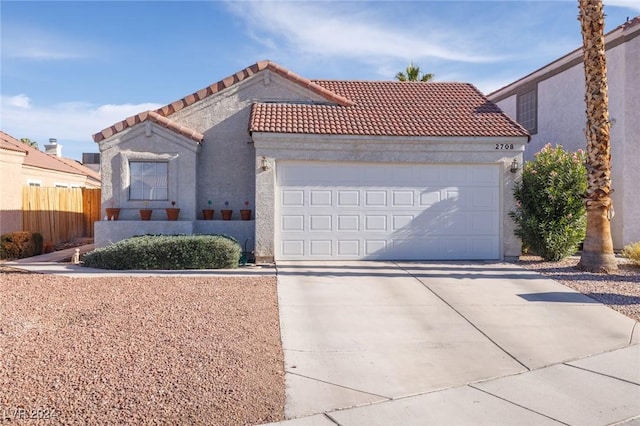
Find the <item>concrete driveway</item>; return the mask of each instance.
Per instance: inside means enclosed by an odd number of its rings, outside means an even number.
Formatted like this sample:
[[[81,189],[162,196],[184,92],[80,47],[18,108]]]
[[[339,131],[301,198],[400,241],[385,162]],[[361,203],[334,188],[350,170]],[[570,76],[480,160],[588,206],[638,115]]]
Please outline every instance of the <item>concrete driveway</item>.
[[[287,423],[303,425],[400,424],[608,424],[627,420],[640,415],[640,328],[636,322],[587,297],[538,274],[507,263],[279,262],[277,268],[282,340],[285,353],[286,386],[286,418],[300,418]]]

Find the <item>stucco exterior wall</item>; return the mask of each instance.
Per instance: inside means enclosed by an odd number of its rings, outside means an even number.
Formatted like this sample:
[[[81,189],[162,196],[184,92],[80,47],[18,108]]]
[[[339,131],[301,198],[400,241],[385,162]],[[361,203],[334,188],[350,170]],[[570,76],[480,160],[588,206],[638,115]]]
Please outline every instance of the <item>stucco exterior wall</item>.
[[[0,150],[0,175],[2,179],[2,184],[0,184],[0,235],[11,232],[22,231],[22,187],[25,183],[21,171],[25,153],[5,150]]]
[[[611,124],[612,185],[614,189],[612,197],[616,214],[611,223],[612,236],[615,249],[621,249],[627,244],[640,240],[640,191],[637,184],[640,180],[640,80],[637,75],[640,64],[640,37],[636,37],[607,50],[607,72],[609,95],[609,109]],[[540,74],[550,73],[548,78],[544,78],[537,83],[538,105],[538,132],[532,135],[530,143],[526,146],[524,156],[525,161],[532,161],[545,144],[561,145],[568,150],[586,149],[585,127],[586,123],[586,110],[584,96],[584,66],[580,63],[555,75],[551,70],[541,70]],[[495,102],[498,106],[513,117],[516,117],[516,94]],[[535,73],[529,79],[536,79]]]
[[[102,206],[103,213],[107,207],[121,207],[120,220],[139,220],[139,209],[148,208],[159,211],[153,215],[165,215],[164,209],[172,206],[170,201],[176,201],[175,207],[180,209],[180,220],[195,220],[196,216],[195,200],[196,174],[196,155],[199,147],[196,142],[152,123],[145,122],[124,131],[115,138],[100,143],[101,159],[103,167]],[[129,161],[168,161],[168,200],[141,201],[129,199]]]
[[[171,119],[200,132],[205,136],[197,161],[197,209],[207,208],[208,199],[213,202],[212,207],[217,210],[223,209],[225,201],[229,201],[229,208],[238,211],[244,207],[244,202],[249,201],[252,207],[255,203],[255,185],[256,179],[255,150],[248,128],[251,106],[256,100],[324,100],[317,95],[281,77],[266,70],[220,93],[184,109],[172,115]]]
[[[169,188],[171,200],[174,193],[181,209],[179,221],[190,221],[191,225],[183,230],[195,233],[222,233],[232,236],[253,249],[255,221],[239,221],[239,210],[245,208],[245,201],[249,201],[249,208],[255,210],[256,199],[255,195],[256,173],[261,170],[248,129],[251,105],[255,100],[323,100],[318,95],[267,70],[238,84],[175,113],[170,116],[171,120],[202,133],[205,139],[196,151],[188,147],[195,143],[151,122],[141,123],[99,143],[102,167],[102,209],[113,206],[121,208],[119,221],[95,224],[96,246],[105,245],[130,236],[148,233],[147,228],[152,227],[155,233],[171,234],[175,232],[170,222],[164,222],[166,202],[149,202],[149,208],[155,209],[152,218],[154,223],[139,221],[139,209],[143,207],[142,201],[128,201],[127,160],[132,159],[164,159],[170,162],[169,174],[179,174],[176,189]],[[235,221],[200,221],[204,208],[213,208],[218,212],[223,208],[234,209]]]
[[[621,194],[617,203],[621,208],[623,227],[622,246],[635,242],[640,241],[640,111],[640,37],[637,37],[630,42],[624,44],[625,51],[624,58],[624,74],[625,86],[623,90],[626,95],[624,99],[623,113],[621,117],[622,122],[616,132],[623,133],[624,143],[621,150],[620,158],[622,162],[621,173],[623,178],[620,190]],[[618,121],[614,126],[618,126]]]
[[[118,241],[138,235],[152,234],[157,235],[180,235],[202,234],[206,235],[219,234],[224,234],[237,239],[244,250],[252,251],[254,246],[255,225],[253,220],[249,221],[224,221],[220,220],[206,221],[173,221],[159,220],[141,221],[137,220],[113,221],[103,221],[95,222],[95,233],[94,246],[98,248],[107,246]]]

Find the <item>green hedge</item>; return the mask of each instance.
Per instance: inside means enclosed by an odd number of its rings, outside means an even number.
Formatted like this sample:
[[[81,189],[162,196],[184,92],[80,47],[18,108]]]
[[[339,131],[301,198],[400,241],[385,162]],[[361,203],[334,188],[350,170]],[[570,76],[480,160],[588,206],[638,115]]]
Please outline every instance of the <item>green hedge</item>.
[[[222,269],[238,267],[241,251],[241,247],[235,239],[222,235],[196,235],[192,236],[178,235],[148,235],[133,237],[102,248],[96,249],[86,254],[83,258],[83,266],[103,269],[122,270],[134,269],[147,270]]]
[[[12,260],[30,257],[41,254],[43,250],[43,236],[39,233],[34,233],[25,231],[8,233],[0,236],[0,259]]]

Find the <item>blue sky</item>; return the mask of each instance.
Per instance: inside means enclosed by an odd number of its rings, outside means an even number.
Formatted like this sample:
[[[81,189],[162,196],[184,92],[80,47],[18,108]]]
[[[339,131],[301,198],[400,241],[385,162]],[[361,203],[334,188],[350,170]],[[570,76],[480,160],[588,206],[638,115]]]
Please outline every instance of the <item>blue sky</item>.
[[[266,58],[310,79],[391,80],[412,61],[426,72],[435,73],[435,81],[461,81],[473,83],[486,94],[581,46],[576,0],[532,1],[297,1],[293,2],[275,1],[106,1],[1,1],[0,5],[1,33],[0,129],[18,138],[28,137],[44,145],[51,136],[57,138],[65,156],[80,160],[82,152],[98,152],[90,135],[133,114],[167,104]],[[640,0],[605,0],[606,31],[613,29],[630,17],[640,15]]]

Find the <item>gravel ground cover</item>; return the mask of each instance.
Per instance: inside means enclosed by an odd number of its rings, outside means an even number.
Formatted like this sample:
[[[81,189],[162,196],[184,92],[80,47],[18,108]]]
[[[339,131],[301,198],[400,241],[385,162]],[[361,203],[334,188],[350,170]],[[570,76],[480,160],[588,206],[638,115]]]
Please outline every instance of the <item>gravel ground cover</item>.
[[[0,266],[0,423],[31,418],[27,424],[137,424],[244,425],[283,420],[284,384],[283,355],[280,339],[275,277],[210,277],[97,278],[83,279],[28,273]]]
[[[283,420],[284,382],[283,359],[279,330],[275,277],[211,277],[98,278],[80,279],[28,273],[0,266],[0,422],[33,418],[28,424],[133,424],[246,425]],[[523,256],[516,264],[540,273],[591,297],[640,322],[640,268],[623,259],[619,259],[620,271],[614,275],[587,274],[574,268],[580,258],[572,257],[560,262],[544,262],[535,256]]]
[[[527,269],[534,270],[544,275],[584,294],[635,320],[640,322],[640,267],[623,258],[618,258],[618,273],[609,275],[584,272],[576,268],[580,257],[573,256],[559,262],[545,262],[538,256],[522,256],[517,264]]]

